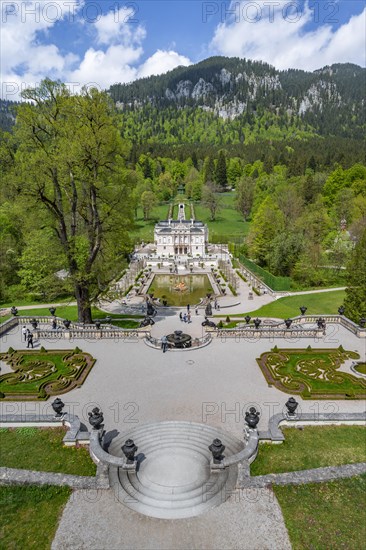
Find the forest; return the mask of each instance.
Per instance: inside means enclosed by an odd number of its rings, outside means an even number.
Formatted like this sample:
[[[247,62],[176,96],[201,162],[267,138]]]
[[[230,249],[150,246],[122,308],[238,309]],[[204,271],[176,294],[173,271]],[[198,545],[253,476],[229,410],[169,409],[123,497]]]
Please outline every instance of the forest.
[[[208,140],[196,148],[184,143],[175,148],[166,143],[142,148],[135,140],[126,138],[125,121],[107,94],[93,89],[73,97],[62,84],[46,80],[39,89],[24,92],[25,102],[17,107],[16,123],[10,132],[2,131],[0,138],[1,184],[0,228],[2,241],[0,274],[2,281],[0,299],[3,304],[23,300],[49,301],[61,296],[75,296],[83,305],[81,319],[88,321],[88,308],[125,267],[135,244],[144,238],[146,228],[156,219],[167,215],[169,203],[179,199],[194,202],[196,216],[207,222],[216,241],[231,243],[234,250],[276,275],[291,277],[295,289],[346,285],[352,272],[354,289],[364,277],[362,266],[365,259],[366,205],[366,167],[359,141],[338,137],[322,138],[318,136],[291,141],[254,140],[252,144],[224,147]],[[355,316],[359,316],[361,306],[355,305]]]

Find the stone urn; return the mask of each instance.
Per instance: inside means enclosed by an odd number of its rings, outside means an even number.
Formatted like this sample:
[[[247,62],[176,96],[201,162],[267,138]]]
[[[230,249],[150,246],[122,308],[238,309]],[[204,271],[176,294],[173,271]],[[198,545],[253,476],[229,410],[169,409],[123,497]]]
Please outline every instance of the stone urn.
[[[292,323],[292,319],[288,318],[289,319],[285,319],[285,322],[284,320],[287,329],[289,329],[290,328]]]
[[[11,311],[10,309],[12,315],[15,316],[17,316],[18,312],[18,309],[14,306],[12,306]]]
[[[221,462],[224,457],[223,458],[223,453],[225,449],[225,445],[223,445],[221,440],[217,438],[213,440],[212,444],[208,447],[212,454],[213,460],[213,462],[217,464]]]
[[[51,404],[53,409],[56,414],[56,417],[61,417],[62,415],[62,410],[65,405],[60,398],[56,398]]]
[[[338,310],[339,315],[344,315],[345,311],[345,307],[343,305],[339,307]]]
[[[96,329],[100,329],[101,325],[101,322],[99,321],[95,321],[95,325]]]
[[[49,310],[52,316],[54,316],[56,312],[56,308],[54,307],[50,307]]]
[[[301,315],[305,315],[306,311],[307,311],[307,307],[305,306],[301,306],[300,309]]]
[[[244,318],[246,322],[246,324],[250,324],[249,323],[251,319],[252,318],[248,315],[246,316],[244,317],[246,318]]]
[[[101,412],[99,408],[95,407],[92,411],[88,413],[89,418],[89,422],[94,429],[99,430],[102,426],[104,419],[103,413]]]
[[[31,324],[34,330],[36,330],[38,326],[38,321],[36,319],[32,319],[31,322]]]
[[[295,399],[294,397],[290,397],[286,403],[285,404],[286,407],[288,411],[288,415],[291,416],[295,416],[295,412],[299,404]]]
[[[70,329],[69,328],[71,324],[71,321],[67,319],[66,319],[62,321],[64,322],[63,323],[66,329]]]
[[[245,414],[245,420],[249,427],[250,428],[255,429],[259,421],[259,419],[260,413],[254,408],[256,407],[250,407],[249,412],[248,410]]]
[[[126,440],[123,446],[121,447],[122,451],[126,457],[127,461],[127,464],[133,464],[135,460],[135,454],[138,449],[138,447],[133,443],[135,442],[131,439],[127,439],[129,440]]]
[[[365,328],[366,322],[366,318],[361,318],[359,322],[359,326],[362,328]]]

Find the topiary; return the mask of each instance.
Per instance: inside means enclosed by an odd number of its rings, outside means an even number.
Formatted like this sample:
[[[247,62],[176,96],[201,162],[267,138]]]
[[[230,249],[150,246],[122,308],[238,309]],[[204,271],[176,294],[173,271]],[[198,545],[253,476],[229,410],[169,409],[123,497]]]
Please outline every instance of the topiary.
[[[218,328],[223,328],[223,323],[221,319],[217,325]]]
[[[310,345],[305,349],[308,351],[312,351],[312,347]]]
[[[82,351],[78,346],[73,350],[75,354],[83,352]]]
[[[45,353],[48,351],[42,346],[41,345],[40,352]]]
[[[226,319],[226,323],[230,323],[230,321],[231,321],[229,316],[227,316]]]
[[[11,347],[9,347],[8,350],[7,354],[8,353],[10,355],[14,353],[16,351]]]

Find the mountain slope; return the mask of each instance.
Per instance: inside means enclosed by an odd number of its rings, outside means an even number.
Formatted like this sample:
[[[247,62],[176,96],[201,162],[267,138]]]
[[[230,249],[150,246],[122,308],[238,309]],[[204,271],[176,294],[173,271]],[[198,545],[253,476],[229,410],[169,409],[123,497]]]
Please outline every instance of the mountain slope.
[[[214,57],[188,67],[179,67],[163,75],[142,79],[129,84],[118,84],[111,87],[110,94],[122,114],[126,137],[142,140],[160,141],[172,143],[220,140],[224,143],[238,143],[264,137],[272,139],[299,138],[315,135],[329,135],[362,139],[365,131],[364,106],[364,93],[366,78],[366,70],[351,64],[338,64],[312,72],[296,70],[279,71],[265,63],[236,58]],[[189,132],[184,131],[188,124]]]

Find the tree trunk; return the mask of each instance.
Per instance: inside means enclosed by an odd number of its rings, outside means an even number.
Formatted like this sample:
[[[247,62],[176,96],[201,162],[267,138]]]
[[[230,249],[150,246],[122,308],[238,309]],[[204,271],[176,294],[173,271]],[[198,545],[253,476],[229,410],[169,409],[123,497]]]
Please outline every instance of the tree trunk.
[[[92,323],[92,318],[89,293],[89,288],[85,284],[81,283],[75,283],[75,295],[77,303],[78,313],[78,321],[83,323],[90,324]]]

